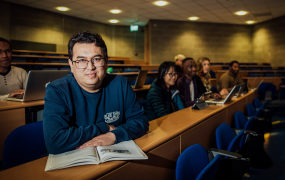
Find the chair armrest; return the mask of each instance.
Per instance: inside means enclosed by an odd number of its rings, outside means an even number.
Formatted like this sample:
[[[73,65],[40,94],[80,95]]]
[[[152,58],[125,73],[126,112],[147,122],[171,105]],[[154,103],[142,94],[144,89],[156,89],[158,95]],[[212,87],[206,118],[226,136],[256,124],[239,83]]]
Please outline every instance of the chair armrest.
[[[256,120],[263,121],[266,119],[259,117],[255,117],[254,119]]]
[[[243,158],[242,155],[241,155],[237,153],[230,152],[225,150],[223,150],[212,148],[208,148],[207,151],[212,153],[214,156],[215,157],[217,155],[221,155],[233,158],[237,158],[239,159]]]
[[[248,130],[244,130],[244,133],[249,134],[254,136],[258,136],[260,134],[258,134],[254,131]]]
[[[267,112],[271,111],[269,110],[271,109],[262,109],[262,111]]]
[[[244,130],[242,129],[238,129],[232,128],[232,129],[234,132],[236,136],[239,132],[240,134],[240,131]]]

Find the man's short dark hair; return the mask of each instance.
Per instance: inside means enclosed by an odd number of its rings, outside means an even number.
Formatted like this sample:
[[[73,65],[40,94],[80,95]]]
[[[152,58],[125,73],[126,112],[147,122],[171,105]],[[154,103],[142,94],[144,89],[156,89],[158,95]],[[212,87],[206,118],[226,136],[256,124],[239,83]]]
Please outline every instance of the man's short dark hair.
[[[235,60],[233,61],[231,61],[229,65],[231,67],[232,67],[234,63],[240,64],[239,63],[239,62]]]
[[[84,32],[79,32],[72,36],[70,40],[69,39],[68,47],[68,51],[69,59],[72,60],[73,56],[73,48],[76,43],[94,43],[96,47],[101,47],[103,54],[104,58],[108,58],[107,49],[106,45],[104,41],[100,35],[96,33],[94,34],[88,31],[82,31]]]
[[[189,57],[188,57],[184,59],[183,58],[182,65],[183,66],[186,61],[191,60],[195,61],[193,58]]]
[[[11,43],[7,40],[1,37],[0,38],[0,42],[3,41],[3,42],[7,42],[9,44],[11,51],[12,49]]]

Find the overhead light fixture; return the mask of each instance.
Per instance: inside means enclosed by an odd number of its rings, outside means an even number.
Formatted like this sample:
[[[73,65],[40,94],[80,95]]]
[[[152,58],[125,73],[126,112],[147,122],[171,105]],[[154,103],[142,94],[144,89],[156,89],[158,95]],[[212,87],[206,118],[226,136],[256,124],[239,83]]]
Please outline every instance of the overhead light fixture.
[[[254,21],[249,20],[251,21],[246,21],[247,24],[254,24],[256,22]]]
[[[111,23],[118,23],[119,21],[115,19],[112,19],[108,21]]]
[[[164,6],[168,4],[168,2],[166,1],[155,1],[154,4],[158,6]]]
[[[114,9],[109,11],[114,14],[118,14],[122,12],[122,11],[118,9]]]
[[[70,9],[66,7],[56,7],[57,10],[62,11],[69,11]]]
[[[196,17],[189,17],[188,19],[192,21],[198,20],[200,18]]]
[[[245,11],[237,11],[239,12],[235,12],[235,14],[241,16],[247,14],[247,12]]]

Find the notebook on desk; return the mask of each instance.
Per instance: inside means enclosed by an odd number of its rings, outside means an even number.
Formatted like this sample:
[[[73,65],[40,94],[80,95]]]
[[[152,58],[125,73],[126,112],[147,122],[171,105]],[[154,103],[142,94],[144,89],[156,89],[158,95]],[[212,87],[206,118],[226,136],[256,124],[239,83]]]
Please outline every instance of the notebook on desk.
[[[21,101],[23,102],[37,100],[41,100],[44,98],[47,85],[51,82],[55,80],[63,77],[67,75],[69,71],[67,70],[30,70],[28,74],[27,82],[25,91],[23,97],[19,96],[15,97],[7,98],[7,100],[16,101]]]
[[[212,99],[212,98],[208,100],[205,101],[206,103],[211,104],[225,104],[227,102],[231,101],[232,97],[237,93],[242,85],[243,84],[234,86],[230,92],[225,99]]]
[[[135,89],[143,87],[144,84],[148,73],[148,70],[140,70],[138,75],[136,81],[135,85],[132,86],[133,89]]]

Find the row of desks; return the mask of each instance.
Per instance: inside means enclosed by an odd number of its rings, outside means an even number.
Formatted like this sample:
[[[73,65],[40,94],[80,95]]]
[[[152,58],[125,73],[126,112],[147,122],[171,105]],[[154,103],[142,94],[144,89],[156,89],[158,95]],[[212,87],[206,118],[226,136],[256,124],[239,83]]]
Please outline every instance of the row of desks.
[[[181,152],[191,145],[198,143],[206,147],[215,147],[215,129],[222,123],[227,123],[233,126],[234,114],[237,111],[245,112],[246,103],[252,103],[257,94],[256,92],[250,92],[241,98],[233,99],[230,103],[223,105],[212,105],[208,108],[203,110],[194,110],[190,108],[175,112],[166,116],[157,119],[150,122],[149,132],[145,135],[135,140],[135,141],[143,151],[147,154],[149,158],[148,160],[133,161],[114,161],[105,163],[98,165],[90,165],[74,167],[65,169],[47,172],[44,171],[47,159],[46,157],[0,172],[0,179],[87,179],[99,179],[103,180],[108,179],[175,179],[175,171],[176,161]]]

